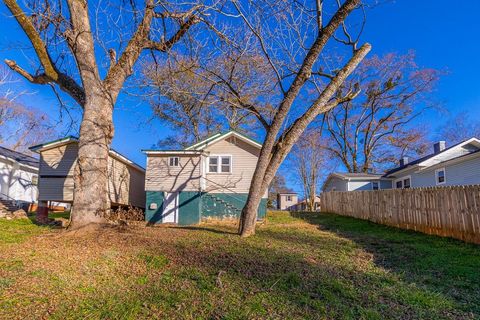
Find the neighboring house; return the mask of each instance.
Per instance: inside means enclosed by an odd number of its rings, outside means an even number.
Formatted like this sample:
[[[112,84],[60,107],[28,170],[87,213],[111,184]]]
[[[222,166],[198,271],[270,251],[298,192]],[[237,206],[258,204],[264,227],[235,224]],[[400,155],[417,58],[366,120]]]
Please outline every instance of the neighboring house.
[[[40,154],[39,177],[38,187],[39,189],[39,207],[46,208],[49,201],[68,203],[72,203],[74,182],[73,177],[78,154],[78,138],[70,136],[65,138],[31,147],[30,149]],[[141,167],[114,150],[110,150],[109,155],[108,169],[109,181],[109,193],[112,207],[124,206],[129,205],[140,208],[144,208],[145,204],[145,193],[144,189],[145,177],[145,170]]]
[[[184,225],[200,223],[201,219],[238,217],[246,201],[252,177],[255,170],[262,144],[234,131],[222,134],[217,134],[211,137],[182,150],[144,150],[147,156],[146,182],[145,186],[147,195],[146,210],[146,220],[152,223],[175,223]],[[266,211],[266,206],[268,191],[263,196],[258,213],[258,218],[264,218]]]
[[[289,210],[294,211],[306,211],[307,209],[307,202],[305,199],[290,207]],[[314,206],[314,211],[319,211],[320,209],[320,197],[318,196],[315,197]]]
[[[445,141],[436,142],[433,146],[433,153],[415,160],[411,161],[406,157],[402,158],[398,167],[388,171],[384,174],[344,173],[332,173],[327,179],[323,187],[323,191],[343,191],[366,190],[388,189],[395,188],[414,188],[438,186],[471,185],[480,184],[480,140],[476,138],[472,138],[447,148]]]
[[[434,144],[433,153],[419,159],[410,162],[408,158],[402,159],[399,167],[393,169],[387,172],[384,176],[392,181],[392,188],[410,188],[440,186],[467,185],[480,184],[480,140],[476,138],[472,138],[447,148],[444,140]]]
[[[297,204],[298,202],[298,197],[297,193],[287,192],[283,193],[278,193],[277,196],[277,209],[280,210],[287,210],[292,206]]]
[[[324,192],[335,191],[357,191],[386,189],[390,189],[392,185],[391,180],[383,177],[383,174],[354,173],[340,173],[336,172],[329,175],[322,188]]]
[[[39,160],[25,154],[2,147],[0,147],[0,199],[3,205],[9,209],[13,209],[16,207],[21,207],[28,211],[30,205],[36,202],[38,191],[37,187],[38,177],[38,170]]]

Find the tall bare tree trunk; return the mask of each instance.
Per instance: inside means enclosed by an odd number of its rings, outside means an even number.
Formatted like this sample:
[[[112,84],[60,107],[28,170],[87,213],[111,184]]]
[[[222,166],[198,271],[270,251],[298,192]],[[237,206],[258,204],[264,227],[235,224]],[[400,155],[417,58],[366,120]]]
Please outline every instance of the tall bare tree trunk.
[[[105,214],[110,208],[110,200],[108,186],[108,155],[114,132],[112,118],[113,108],[111,102],[101,94],[96,95],[87,96],[80,132],[78,156],[78,160],[74,176],[75,190],[73,202],[71,228],[78,228],[91,223],[103,223]]]

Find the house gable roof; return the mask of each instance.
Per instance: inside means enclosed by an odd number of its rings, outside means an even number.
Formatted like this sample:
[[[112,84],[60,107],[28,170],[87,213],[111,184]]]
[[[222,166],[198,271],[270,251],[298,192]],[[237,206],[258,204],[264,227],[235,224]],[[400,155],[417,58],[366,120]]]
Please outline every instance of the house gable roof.
[[[463,141],[445,149],[440,152],[431,154],[425,156],[393,169],[386,172],[384,176],[387,177],[405,170],[418,167],[428,167],[436,165],[457,158],[459,158],[477,151],[480,150],[480,140],[476,138],[470,138],[470,139]],[[471,145],[478,149],[468,152],[461,152],[463,148],[469,145]]]
[[[186,148],[184,149],[187,150],[202,150],[209,146],[218,142],[222,140],[224,140],[232,136],[234,136],[247,143],[259,149],[262,147],[262,144],[242,134],[232,130],[222,134],[220,133],[219,133]]]
[[[29,149],[35,152],[39,153],[46,150],[68,144],[73,143],[78,143],[78,137],[72,136],[68,136],[63,138],[37,145],[30,147]],[[144,172],[145,170],[144,168],[117,151],[111,148],[109,152],[110,155],[120,161],[137,169]]]
[[[19,152],[4,147],[0,147],[0,156],[10,159],[20,164],[38,169],[39,165],[39,160],[35,158]]]

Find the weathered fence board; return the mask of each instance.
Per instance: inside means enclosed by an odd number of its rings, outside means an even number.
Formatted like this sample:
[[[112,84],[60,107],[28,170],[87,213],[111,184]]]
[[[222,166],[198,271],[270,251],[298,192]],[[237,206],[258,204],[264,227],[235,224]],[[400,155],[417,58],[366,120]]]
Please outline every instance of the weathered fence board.
[[[457,186],[422,188],[381,190],[377,191],[326,192],[320,195],[321,211],[330,212],[342,215],[349,216],[404,229],[409,229],[429,234],[456,238],[466,241],[480,244],[480,184],[471,186]]]

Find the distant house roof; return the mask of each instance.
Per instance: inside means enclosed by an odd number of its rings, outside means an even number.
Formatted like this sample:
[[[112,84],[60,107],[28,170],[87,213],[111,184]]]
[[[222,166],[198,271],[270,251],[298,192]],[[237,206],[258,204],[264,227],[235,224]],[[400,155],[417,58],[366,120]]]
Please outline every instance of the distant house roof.
[[[466,155],[479,151],[480,149],[480,140],[476,138],[471,138],[451,146],[439,152],[430,154],[409,162],[405,164],[390,170],[385,173],[384,176],[387,177],[392,175],[403,170],[423,165],[426,166],[437,165],[435,164],[446,162],[456,158],[460,158]],[[461,148],[470,144],[474,145],[479,149],[471,152],[467,154],[462,153],[457,156],[454,156],[447,159],[441,159],[446,153],[454,151],[456,149]]]
[[[78,142],[78,137],[72,136],[69,136],[48,142],[47,142],[30,147],[29,149],[37,153],[48,149],[57,147],[74,142]],[[141,171],[145,171],[144,168],[117,151],[111,148],[109,152],[111,156],[112,156],[123,162],[136,168]]]
[[[335,172],[330,175],[331,176],[335,176],[345,180],[365,179],[371,179],[373,180],[382,178],[383,174],[362,173],[345,173]]]
[[[39,160],[35,158],[19,152],[3,147],[0,147],[0,156],[13,160],[19,163],[20,164],[36,168],[38,168],[39,164]]]

